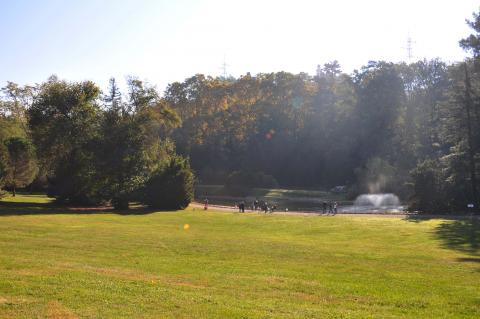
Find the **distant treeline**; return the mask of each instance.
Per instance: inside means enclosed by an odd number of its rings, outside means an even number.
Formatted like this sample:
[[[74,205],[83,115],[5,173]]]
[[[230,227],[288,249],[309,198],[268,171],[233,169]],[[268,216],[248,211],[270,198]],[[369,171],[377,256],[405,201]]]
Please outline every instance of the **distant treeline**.
[[[2,162],[3,182],[12,187],[12,159],[15,155],[8,148],[12,136],[24,138],[32,147],[32,162],[17,171],[30,171],[20,184],[47,185],[54,196],[70,199],[83,196],[111,200],[128,199],[144,187],[152,174],[159,171],[172,158],[188,157],[200,182],[222,184],[232,180],[246,180],[259,174],[270,184],[283,186],[328,188],[346,184],[352,195],[365,192],[394,192],[410,202],[411,209],[438,212],[465,211],[467,203],[478,203],[477,177],[479,172],[480,146],[480,19],[476,14],[471,25],[475,32],[459,44],[474,55],[464,62],[448,64],[437,59],[406,63],[371,62],[351,74],[343,74],[337,60],[318,67],[315,76],[282,72],[224,78],[213,78],[198,74],[184,81],[170,84],[162,95],[149,85],[133,78],[128,81],[128,92],[120,93],[114,79],[110,83],[109,93],[103,94],[92,82],[68,83],[53,77],[43,84],[23,87],[10,82],[3,90],[4,96],[0,103],[0,150]]]

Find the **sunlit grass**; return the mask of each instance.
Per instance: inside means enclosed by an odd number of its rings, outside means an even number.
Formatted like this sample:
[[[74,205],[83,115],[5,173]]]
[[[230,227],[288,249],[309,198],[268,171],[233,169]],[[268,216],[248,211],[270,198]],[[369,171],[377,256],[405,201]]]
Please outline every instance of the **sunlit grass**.
[[[478,258],[478,224],[470,222],[456,228],[448,228],[453,223],[440,220],[415,222],[394,218],[362,217],[306,217],[208,212],[192,210],[134,215],[120,215],[108,213],[76,214],[55,207],[56,214],[49,214],[48,200],[40,196],[19,196],[5,200],[24,205],[4,216],[0,204],[0,318],[251,318],[478,318],[480,314],[480,265]],[[458,238],[463,238],[462,246],[469,245],[469,250],[457,248]]]
[[[3,197],[1,199],[2,202],[20,203],[39,204],[45,204],[52,203],[54,198],[50,198],[42,194],[32,194],[28,195],[24,194],[18,194],[14,197],[11,193],[8,193]]]

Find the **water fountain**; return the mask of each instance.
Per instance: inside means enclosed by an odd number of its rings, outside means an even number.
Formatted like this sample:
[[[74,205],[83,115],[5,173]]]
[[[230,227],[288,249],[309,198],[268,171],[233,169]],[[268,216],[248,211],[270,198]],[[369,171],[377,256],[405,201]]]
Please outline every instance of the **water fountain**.
[[[401,206],[399,198],[395,195],[390,193],[386,193],[384,194],[363,194],[358,196],[355,200],[353,205],[344,207],[340,210],[343,212],[356,213],[365,213],[369,212],[378,213],[395,213],[402,212],[405,207]]]
[[[358,196],[355,200],[354,205],[357,206],[372,206],[376,208],[395,206],[395,207],[400,205],[399,199],[396,195],[389,193],[385,194],[363,194]]]

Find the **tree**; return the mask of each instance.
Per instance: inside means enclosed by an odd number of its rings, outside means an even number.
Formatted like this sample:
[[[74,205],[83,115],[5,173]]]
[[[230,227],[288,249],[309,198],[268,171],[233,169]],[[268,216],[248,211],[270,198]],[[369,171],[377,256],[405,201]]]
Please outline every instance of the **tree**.
[[[121,115],[111,110],[105,114],[102,126],[101,133],[101,138],[97,152],[99,180],[103,181],[102,186],[103,197],[112,201],[115,209],[127,209],[129,202],[132,198],[133,193],[144,184],[150,173],[147,145],[147,132],[144,126],[146,118],[129,114]]]
[[[96,156],[98,175],[97,179],[101,185],[102,198],[111,201],[115,209],[128,209],[129,203],[134,198],[137,191],[142,188],[149,177],[156,170],[173,154],[174,150],[170,143],[161,136],[164,132],[163,127],[175,125],[176,118],[159,100],[158,95],[154,89],[137,80],[129,80],[129,95],[124,103],[121,99],[121,94],[116,85],[113,78],[110,82],[110,94],[105,100],[105,112],[103,113]]]
[[[22,124],[16,117],[11,114],[10,115],[4,114],[0,114],[0,190],[5,184],[7,175],[8,159],[8,150],[5,143],[9,138],[16,137],[26,137],[26,132]],[[0,100],[1,105],[4,101]]]
[[[174,210],[186,208],[193,199],[194,191],[194,175],[190,167],[188,160],[178,156],[173,156],[165,166],[160,168],[157,172],[153,174],[146,184],[144,202],[148,205],[153,208],[165,210]]]
[[[471,34],[466,38],[459,41],[460,46],[465,50],[471,52],[475,58],[480,57],[480,13],[473,13],[473,21],[468,20],[466,21],[469,26],[474,30],[474,34]]]
[[[5,178],[7,174],[6,169],[6,161],[3,154],[0,153],[0,198],[2,195],[2,189],[4,185],[5,181]]]
[[[443,176],[441,176],[440,161],[426,160],[418,165],[411,173],[414,190],[412,196],[409,200],[409,209],[413,211],[417,211],[433,213],[445,212],[448,208],[447,202],[445,196],[445,187]]]
[[[99,88],[92,82],[88,81],[76,83],[69,83],[65,81],[59,81],[56,77],[52,77],[40,86],[37,95],[28,111],[29,119],[29,127],[39,156],[40,164],[50,183],[50,195],[54,196],[59,200],[87,204],[98,203],[98,197],[94,196],[97,186],[95,164],[95,149],[94,141],[98,136],[101,111],[97,100],[100,93]]]
[[[121,112],[122,114],[126,112],[124,108],[124,104],[122,102],[122,95],[120,90],[117,84],[116,79],[112,77],[109,81],[109,90],[108,94],[104,95],[103,99],[107,110],[112,110],[118,113]]]
[[[463,64],[464,74],[464,96],[463,103],[465,112],[467,132],[466,137],[468,148],[468,157],[472,198],[477,208],[480,203],[477,185],[477,160],[479,143],[480,137],[478,133],[480,117],[479,113],[480,103],[478,95],[475,94],[474,86],[480,87],[480,79],[478,78],[480,51],[480,13],[473,13],[473,21],[467,21],[467,24],[473,29],[475,33],[460,41],[460,45],[464,50],[469,51],[473,54],[475,69],[471,77],[467,62]]]
[[[5,115],[19,123],[21,127],[24,131],[27,131],[27,109],[31,104],[34,98],[36,90],[36,87],[29,86],[27,85],[23,87],[13,82],[8,81],[6,86],[0,89],[3,94],[4,98],[0,103],[0,114]]]
[[[470,178],[472,198],[477,207],[479,203],[478,198],[477,184],[476,161],[475,159],[476,155],[473,132],[474,126],[473,120],[473,116],[472,112],[474,107],[472,97],[472,86],[467,65],[465,62],[463,65],[465,73],[465,92],[464,101],[466,121],[467,133],[466,137],[468,148],[468,160],[469,164]]]
[[[32,182],[35,177],[38,170],[36,163],[34,149],[31,143],[26,139],[18,137],[12,137],[5,141],[8,152],[8,162],[6,178],[7,185],[11,187],[13,191],[13,196],[15,197],[17,188],[25,186]]]

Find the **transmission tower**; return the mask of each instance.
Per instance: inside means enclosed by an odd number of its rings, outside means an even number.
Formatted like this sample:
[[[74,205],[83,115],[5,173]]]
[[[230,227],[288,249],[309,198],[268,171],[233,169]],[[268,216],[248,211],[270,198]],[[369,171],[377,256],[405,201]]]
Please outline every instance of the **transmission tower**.
[[[226,57],[224,54],[224,59],[221,67],[223,74],[223,79],[226,80],[227,78],[227,66],[229,66],[226,62]]]
[[[413,53],[413,47],[414,41],[412,41],[412,39],[410,35],[408,35],[407,39],[407,43],[406,50],[408,62],[411,63],[413,58],[414,58]]]

